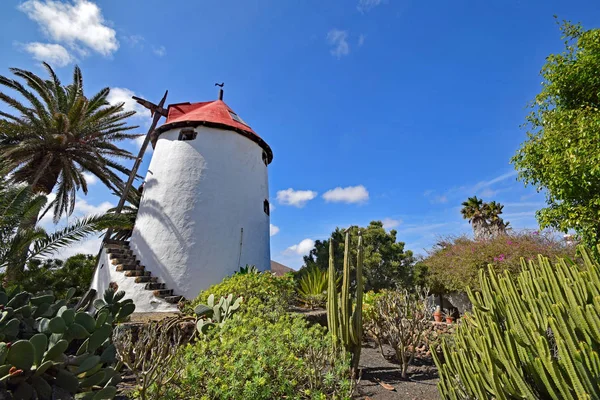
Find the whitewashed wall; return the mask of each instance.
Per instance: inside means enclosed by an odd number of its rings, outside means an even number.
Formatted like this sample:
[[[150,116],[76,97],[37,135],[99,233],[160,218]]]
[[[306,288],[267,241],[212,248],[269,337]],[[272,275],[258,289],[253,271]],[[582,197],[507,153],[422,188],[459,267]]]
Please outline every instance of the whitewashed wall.
[[[238,270],[239,266],[254,265],[261,270],[269,269],[270,257],[269,216],[263,212],[263,201],[269,198],[267,168],[262,159],[263,148],[249,139],[232,131],[203,127],[198,127],[196,140],[178,141],[180,128],[160,134],[148,171],[138,214],[131,241],[131,248],[143,265],[177,294],[192,300],[202,290]]]
[[[106,249],[103,249],[100,255],[100,261],[96,270],[92,281],[91,288],[97,291],[96,298],[102,298],[106,290],[111,282],[115,282],[118,286],[118,291],[123,290],[126,294],[125,299],[132,299],[136,307],[135,313],[144,312],[176,312],[178,307],[154,296],[152,291],[144,289],[145,283],[135,283],[135,277],[126,277],[123,272],[116,272],[116,266],[112,264]]]

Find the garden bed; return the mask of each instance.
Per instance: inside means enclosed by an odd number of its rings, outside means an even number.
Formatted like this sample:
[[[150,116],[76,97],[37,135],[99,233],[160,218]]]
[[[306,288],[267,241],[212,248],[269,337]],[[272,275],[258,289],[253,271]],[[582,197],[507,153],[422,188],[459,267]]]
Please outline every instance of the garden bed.
[[[400,399],[413,400],[435,400],[440,399],[437,386],[438,376],[432,357],[426,353],[418,353],[413,364],[409,368],[409,379],[401,379],[401,369],[399,363],[394,360],[393,350],[387,345],[383,346],[385,358],[380,354],[377,344],[370,341],[364,345],[362,349],[360,366],[361,370],[361,378],[354,395],[354,399],[364,399],[368,398],[374,400]],[[387,388],[386,388],[382,383],[392,386]]]

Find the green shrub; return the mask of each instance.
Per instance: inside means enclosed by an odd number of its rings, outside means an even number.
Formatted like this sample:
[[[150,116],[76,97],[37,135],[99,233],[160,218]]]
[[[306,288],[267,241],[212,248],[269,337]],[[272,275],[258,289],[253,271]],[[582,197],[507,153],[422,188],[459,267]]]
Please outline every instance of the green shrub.
[[[258,308],[281,312],[286,311],[295,298],[295,285],[292,279],[288,277],[277,277],[269,272],[264,272],[260,273],[236,274],[226,278],[221,282],[210,287],[206,290],[200,293],[198,297],[193,301],[191,310],[199,304],[206,304],[210,295],[213,294],[215,298],[226,297],[231,293],[235,297],[243,297],[246,307],[242,307],[244,311],[253,311]]]
[[[533,260],[540,254],[553,260],[557,257],[573,257],[575,253],[575,246],[558,239],[550,233],[542,234],[538,232],[530,233],[516,233],[508,235],[500,235],[494,238],[486,240],[474,240],[465,236],[450,239],[442,241],[431,251],[426,259],[419,263],[418,271],[427,270],[427,284],[433,291],[438,293],[442,292],[465,291],[467,287],[479,289],[478,273],[480,269],[485,268],[491,264],[497,273],[507,271],[518,273],[521,268],[520,259]]]
[[[272,322],[261,315],[239,312],[218,330],[211,331],[207,337],[182,349],[182,356],[170,368],[181,369],[181,373],[168,389],[164,399],[281,399],[303,399],[350,398],[351,384],[349,378],[349,363],[333,353],[331,340],[322,326],[309,326],[303,318],[285,313]],[[243,303],[242,308],[249,306]]]
[[[96,265],[96,257],[92,255],[77,254],[64,260],[54,259],[34,259],[29,261],[26,268],[20,276],[18,281],[13,283],[8,283],[7,290],[21,290],[33,293],[50,290],[58,297],[64,297],[70,288],[75,288],[74,300],[82,296],[89,288],[92,280]],[[0,273],[0,281],[4,276]]]
[[[325,306],[327,297],[326,293],[328,284],[327,271],[321,271],[318,267],[314,266],[306,269],[306,270],[298,280],[298,286],[297,290],[300,301],[308,307],[312,308]]]
[[[560,260],[553,267],[548,259],[540,256],[537,263],[530,261],[528,265],[524,262],[515,282],[508,270],[498,276],[491,266],[488,273],[480,272],[481,293],[469,291],[474,310],[465,316],[455,332],[453,344],[443,342],[442,347],[444,362],[434,355],[440,376],[439,389],[443,397],[448,399],[599,399],[600,393],[600,266],[592,260],[585,249],[581,249],[584,261],[581,267],[565,259]]]

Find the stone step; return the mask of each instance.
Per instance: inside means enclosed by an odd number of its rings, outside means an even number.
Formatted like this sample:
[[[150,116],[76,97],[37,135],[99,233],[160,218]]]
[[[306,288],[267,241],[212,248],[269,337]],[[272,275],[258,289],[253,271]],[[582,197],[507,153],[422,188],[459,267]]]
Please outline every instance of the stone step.
[[[183,298],[183,296],[180,296],[175,295],[171,296],[168,296],[164,297],[164,299],[167,303],[174,304],[178,304]]]
[[[145,290],[155,290],[166,289],[166,284],[164,283],[152,282],[154,283],[146,283],[145,288]]]
[[[115,258],[111,260],[112,265],[127,264],[140,264],[140,260],[136,260],[133,258]]]
[[[119,249],[111,249],[107,252],[109,253],[109,258],[112,259],[122,257],[135,257],[135,256],[131,250]]]
[[[108,239],[104,241],[104,247],[108,249],[109,248],[125,248],[129,249],[129,243],[128,241],[124,241]]]
[[[156,297],[160,297],[162,298],[173,295],[173,289],[161,289],[157,290],[154,290],[153,293]]]
[[[148,276],[139,276],[135,278],[135,283],[154,283],[158,282],[158,277]]]
[[[135,270],[133,271],[125,271],[124,274],[127,277],[149,277],[151,276],[151,272],[149,271],[139,271]]]
[[[120,272],[127,271],[144,271],[145,267],[141,265],[137,264],[120,264],[116,266],[116,271]]]

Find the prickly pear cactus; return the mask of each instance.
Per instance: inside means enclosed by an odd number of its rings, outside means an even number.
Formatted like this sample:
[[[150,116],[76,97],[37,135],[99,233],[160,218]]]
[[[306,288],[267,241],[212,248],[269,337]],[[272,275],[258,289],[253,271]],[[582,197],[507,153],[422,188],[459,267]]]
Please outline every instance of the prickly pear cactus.
[[[111,340],[113,327],[113,323],[126,319],[134,310],[133,303],[121,300],[125,294],[105,293],[104,302],[93,315],[66,307],[75,290],[70,290],[65,299],[57,300],[51,292],[35,296],[27,292],[11,293],[0,292],[0,389],[10,391],[15,399],[51,399],[53,386],[57,386],[72,394],[77,394],[77,399],[112,399],[116,393],[116,385],[120,380],[120,375],[114,367],[115,361],[115,349]]]
[[[233,294],[230,294],[226,297],[221,297],[218,303],[215,305],[215,296],[212,294],[208,297],[206,306],[203,304],[197,305],[194,311],[198,319],[196,327],[199,333],[206,334],[209,329],[214,327],[217,325],[222,326],[239,308],[242,302],[242,297],[234,298]]]

